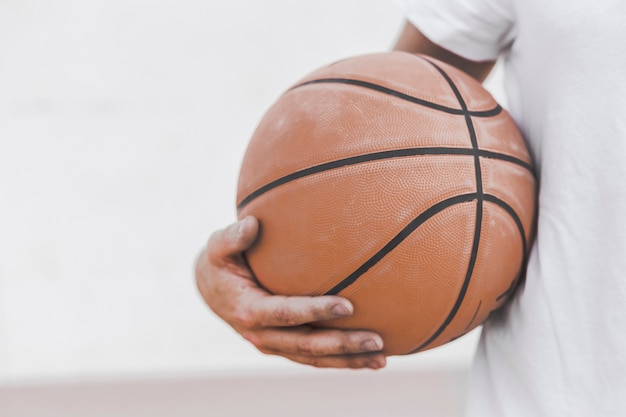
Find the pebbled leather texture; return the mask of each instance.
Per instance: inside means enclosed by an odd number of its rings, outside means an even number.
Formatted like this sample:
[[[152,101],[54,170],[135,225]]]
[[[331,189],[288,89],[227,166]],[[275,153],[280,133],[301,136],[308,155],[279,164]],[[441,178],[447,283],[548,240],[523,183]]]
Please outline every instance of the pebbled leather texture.
[[[350,58],[314,71],[284,93],[265,114],[249,143],[240,172],[237,200],[239,218],[252,214],[262,222],[259,239],[245,255],[259,283],[273,293],[297,295],[339,294],[350,299],[356,308],[353,317],[323,323],[319,326],[373,329],[383,336],[386,354],[406,354],[439,346],[475,328],[506,301],[522,278],[526,256],[532,240],[536,207],[536,182],[529,153],[513,120],[478,82],[452,67],[428,57],[399,52],[391,52]]]

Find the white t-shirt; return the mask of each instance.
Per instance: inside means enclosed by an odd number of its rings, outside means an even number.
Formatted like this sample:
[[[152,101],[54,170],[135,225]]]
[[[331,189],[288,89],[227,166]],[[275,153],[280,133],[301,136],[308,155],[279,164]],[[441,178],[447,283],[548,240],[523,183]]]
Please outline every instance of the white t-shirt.
[[[530,258],[526,281],[507,308],[484,326],[470,383],[467,415],[473,417],[626,416],[626,2],[619,0],[586,1],[575,0],[396,0],[409,20],[434,42],[458,54],[474,60],[494,59],[504,53],[509,110],[524,132],[536,162],[540,183],[538,233]]]

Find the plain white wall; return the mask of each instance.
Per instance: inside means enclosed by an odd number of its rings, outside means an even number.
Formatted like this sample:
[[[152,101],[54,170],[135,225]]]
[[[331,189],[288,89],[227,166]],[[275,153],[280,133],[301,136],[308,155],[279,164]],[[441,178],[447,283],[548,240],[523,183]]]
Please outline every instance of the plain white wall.
[[[314,68],[347,56],[390,48],[403,19],[390,0],[251,1],[151,0],[1,0],[0,13],[0,382],[187,374],[205,375],[232,372],[305,371],[305,368],[259,354],[219,320],[202,303],[193,284],[193,260],[211,231],[235,220],[234,193],[239,163],[247,140],[266,108],[292,83]],[[393,358],[390,368],[465,366],[471,361],[477,333],[443,348],[408,358]]]

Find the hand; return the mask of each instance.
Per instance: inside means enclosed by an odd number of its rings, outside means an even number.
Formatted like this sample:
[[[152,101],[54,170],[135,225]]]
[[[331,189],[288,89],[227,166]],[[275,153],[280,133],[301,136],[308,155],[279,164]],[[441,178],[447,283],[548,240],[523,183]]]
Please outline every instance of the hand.
[[[259,286],[243,260],[242,253],[255,241],[258,231],[258,221],[252,217],[247,217],[242,220],[214,233],[196,263],[196,282],[202,297],[212,310],[263,353],[283,356],[293,361],[318,367],[349,368],[369,368],[376,369],[384,367],[386,362],[385,356],[380,351],[383,346],[381,337],[374,332],[314,328],[308,323],[325,320],[351,315],[354,309],[347,299],[336,296],[279,296],[270,294]]]

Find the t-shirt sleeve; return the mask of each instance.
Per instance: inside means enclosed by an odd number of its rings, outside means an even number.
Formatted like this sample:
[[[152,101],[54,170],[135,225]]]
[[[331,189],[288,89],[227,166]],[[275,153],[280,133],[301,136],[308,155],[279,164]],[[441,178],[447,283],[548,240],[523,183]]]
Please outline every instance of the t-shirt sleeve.
[[[513,0],[395,0],[395,2],[408,20],[433,42],[465,58],[476,61],[495,60],[513,41],[515,34],[515,17]]]

